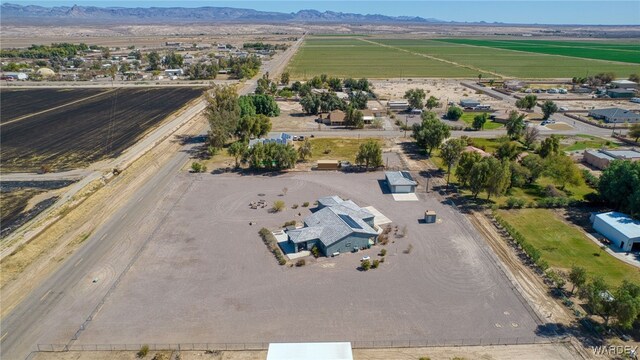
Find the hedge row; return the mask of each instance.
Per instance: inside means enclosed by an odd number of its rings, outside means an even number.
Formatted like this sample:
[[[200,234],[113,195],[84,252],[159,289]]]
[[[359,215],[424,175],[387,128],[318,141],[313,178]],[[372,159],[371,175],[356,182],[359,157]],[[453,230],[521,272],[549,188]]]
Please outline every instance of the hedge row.
[[[263,227],[259,232],[260,236],[261,236],[263,241],[268,248],[276,258],[280,266],[281,265],[285,265],[287,261],[277,243],[277,240],[271,231]]]
[[[524,236],[520,233],[512,226],[500,216],[494,213],[494,219],[503,227],[522,249],[529,258],[544,272],[548,268],[548,264],[545,260],[541,259],[541,252],[536,248],[525,240]]]

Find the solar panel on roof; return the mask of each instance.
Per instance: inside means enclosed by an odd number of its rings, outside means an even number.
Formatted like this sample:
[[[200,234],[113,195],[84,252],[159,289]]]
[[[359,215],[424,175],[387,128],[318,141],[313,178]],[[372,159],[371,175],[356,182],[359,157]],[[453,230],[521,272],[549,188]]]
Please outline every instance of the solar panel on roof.
[[[343,214],[338,214],[339,217],[352,228],[358,229],[362,229],[362,228],[354,219],[347,215]]]

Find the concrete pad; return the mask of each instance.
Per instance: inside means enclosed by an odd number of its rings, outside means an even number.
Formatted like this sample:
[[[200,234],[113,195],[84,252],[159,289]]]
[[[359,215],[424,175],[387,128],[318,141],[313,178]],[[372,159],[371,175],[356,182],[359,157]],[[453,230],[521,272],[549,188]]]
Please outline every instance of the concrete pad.
[[[392,194],[395,201],[419,201],[419,200],[416,194],[414,193],[399,194],[393,193],[395,194]]]
[[[374,215],[374,225],[378,226],[379,227],[388,224],[392,222],[389,218],[384,215],[374,207],[372,206],[364,207],[364,209],[368,210],[370,212]]]

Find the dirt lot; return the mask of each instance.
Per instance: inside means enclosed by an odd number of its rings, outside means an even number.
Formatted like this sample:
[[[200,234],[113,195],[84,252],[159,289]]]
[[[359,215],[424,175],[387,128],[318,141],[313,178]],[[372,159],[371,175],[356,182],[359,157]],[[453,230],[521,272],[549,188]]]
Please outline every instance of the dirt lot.
[[[176,200],[166,204],[169,212],[154,233],[151,241],[75,344],[96,344],[202,342],[307,341],[352,340],[359,341],[425,339],[433,340],[472,339],[496,342],[531,339],[536,335],[537,324],[530,310],[498,268],[495,257],[464,216],[433,198],[420,194],[420,202],[397,202],[381,188],[382,173],[357,174],[315,173],[276,176],[256,176],[184,174],[177,177],[175,189],[188,190],[181,196],[166,194]],[[400,227],[407,225],[408,236],[387,245],[388,256],[381,268],[364,273],[356,270],[363,255],[376,256],[379,246],[362,253],[312,260],[303,268],[280,267],[256,234],[261,226],[276,228],[291,219],[301,219],[310,212],[305,208],[291,209],[291,205],[336,193],[363,206],[373,205]],[[282,198],[289,209],[274,215],[265,209],[251,210],[247,204],[263,197],[269,204]],[[46,334],[39,343],[65,343],[72,334],[73,324],[57,324],[60,332]],[[443,221],[433,225],[420,224],[418,220],[425,209],[435,209]],[[95,274],[101,275],[110,265],[96,264]],[[414,246],[411,254],[404,253],[410,243]],[[284,186],[288,188],[287,196],[279,196]],[[154,211],[146,216],[153,218],[159,216]],[[166,332],[167,325],[174,329],[170,334]],[[362,329],[377,329],[373,333]]]
[[[2,125],[1,142],[2,142],[1,159],[2,171],[38,171],[43,166],[48,166],[52,172],[86,166],[91,163],[105,158],[117,156],[123,151],[169,115],[200,95],[203,90],[196,88],[152,88],[138,89],[125,88],[112,91],[87,100]],[[96,90],[88,90],[88,94],[93,94]],[[3,101],[3,105],[11,105]]]
[[[397,100],[402,99],[407,90],[416,88],[423,89],[426,93],[427,98],[433,96],[440,99],[441,107],[433,110],[441,113],[445,111],[447,103],[451,101],[457,103],[463,98],[470,98],[478,100],[483,104],[492,105],[492,111],[509,108],[503,102],[483,94],[476,94],[473,90],[461,85],[459,81],[442,79],[412,79],[411,81],[407,79],[392,79],[388,80],[373,80],[374,91],[385,105],[387,100]]]
[[[319,117],[315,115],[305,115],[299,102],[293,101],[277,101],[281,111],[279,116],[271,118],[272,126],[272,131],[302,131],[317,130],[319,126],[323,129],[327,127],[314,121]]]
[[[509,360],[515,359],[524,360],[536,360],[540,359],[555,360],[573,360],[582,358],[570,344],[540,344],[536,345],[488,346],[466,347],[406,348],[400,349],[353,349],[353,359],[358,360],[416,360],[422,357],[427,357],[433,360],[449,360],[453,358],[464,359]],[[94,352],[89,351],[85,352],[51,353],[37,353],[32,360],[106,360],[110,359],[127,360],[136,360],[135,352]],[[201,351],[180,351],[181,360],[265,360],[267,351],[225,351],[214,354],[207,354]],[[169,357],[170,352],[159,352]],[[152,356],[158,353],[151,351]],[[178,353],[173,351],[174,356]]]

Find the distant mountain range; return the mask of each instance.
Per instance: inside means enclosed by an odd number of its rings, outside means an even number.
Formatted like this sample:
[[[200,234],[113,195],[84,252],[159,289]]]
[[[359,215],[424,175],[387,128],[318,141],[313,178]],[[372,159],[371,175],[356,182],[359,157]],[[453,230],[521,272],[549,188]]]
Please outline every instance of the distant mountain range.
[[[182,22],[186,21],[199,22],[215,21],[226,22],[249,22],[253,21],[270,22],[296,22],[319,23],[343,22],[356,23],[396,23],[400,22],[427,23],[442,23],[443,21],[435,19],[426,19],[421,17],[401,16],[396,17],[376,14],[364,14],[346,13],[329,11],[303,10],[293,13],[270,12],[257,10],[226,7],[200,7],[196,8],[170,7],[131,8],[117,7],[71,6],[45,7],[33,5],[20,5],[8,3],[3,3],[0,10],[2,20],[21,20],[47,19],[54,20],[94,20],[152,22]]]

